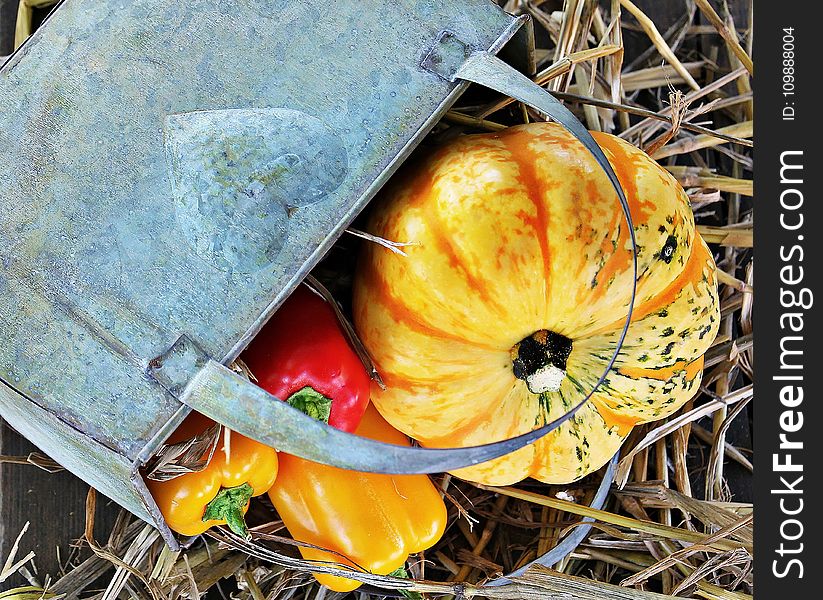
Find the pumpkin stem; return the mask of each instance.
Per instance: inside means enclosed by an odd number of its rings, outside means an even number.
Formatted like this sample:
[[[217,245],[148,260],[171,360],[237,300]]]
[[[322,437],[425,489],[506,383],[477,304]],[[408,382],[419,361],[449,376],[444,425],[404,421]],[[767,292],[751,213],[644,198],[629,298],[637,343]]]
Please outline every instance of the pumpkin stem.
[[[512,363],[514,375],[518,378],[525,381],[529,390],[535,394],[558,391],[566,374],[566,363],[572,349],[572,340],[560,334],[546,330],[539,330],[516,344],[511,351]]]

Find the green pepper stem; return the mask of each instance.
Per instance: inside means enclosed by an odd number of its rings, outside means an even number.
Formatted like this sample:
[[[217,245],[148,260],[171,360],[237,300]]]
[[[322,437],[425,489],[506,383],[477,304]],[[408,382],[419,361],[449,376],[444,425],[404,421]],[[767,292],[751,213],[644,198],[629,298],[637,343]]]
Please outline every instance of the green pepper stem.
[[[309,386],[306,386],[294,393],[285,400],[288,404],[315,419],[328,424],[331,410],[332,400]]]
[[[211,502],[206,506],[202,521],[217,520],[223,520],[233,532],[246,539],[250,536],[244,519],[244,510],[254,492],[251,484],[246,483],[232,488],[222,488]]]
[[[422,595],[418,592],[411,590],[403,589],[399,589],[398,592],[405,598],[409,600],[422,600]],[[410,577],[404,566],[402,566],[388,574],[388,576],[406,579],[410,579]]]

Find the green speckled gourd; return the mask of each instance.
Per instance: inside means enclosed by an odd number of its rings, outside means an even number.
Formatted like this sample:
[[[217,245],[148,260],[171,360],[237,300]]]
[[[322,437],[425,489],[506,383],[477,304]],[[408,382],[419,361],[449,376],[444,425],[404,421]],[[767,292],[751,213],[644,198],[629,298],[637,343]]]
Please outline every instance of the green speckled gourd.
[[[623,326],[631,295],[632,260],[630,239],[615,192],[590,154],[559,125],[537,122],[496,133],[461,137],[395,177],[373,210],[368,232],[388,239],[415,242],[402,257],[372,244],[365,247],[357,272],[354,293],[354,324],[388,387],[373,389],[372,401],[391,424],[427,447],[461,447],[503,440],[531,430],[558,417],[582,400],[606,368]],[[598,469],[613,455],[634,425],[669,416],[695,394],[702,375],[703,355],[715,337],[719,319],[714,260],[695,228],[688,198],[677,182],[642,151],[609,134],[593,133],[615,170],[629,201],[638,247],[637,299],[627,338],[605,382],[573,418],[534,444],[496,460],[454,472],[459,477],[492,485],[508,485],[530,476],[549,483],[568,483]]]

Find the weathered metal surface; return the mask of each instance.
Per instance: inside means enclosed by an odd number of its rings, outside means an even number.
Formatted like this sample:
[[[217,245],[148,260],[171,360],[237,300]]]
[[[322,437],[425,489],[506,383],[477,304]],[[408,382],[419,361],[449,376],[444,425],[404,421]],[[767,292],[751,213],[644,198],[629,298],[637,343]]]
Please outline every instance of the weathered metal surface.
[[[143,496],[131,483],[134,476],[134,467],[131,461],[98,443],[85,433],[66,426],[57,416],[40,408],[7,386],[0,382],[0,412],[7,421],[13,424],[19,433],[36,444],[43,451],[59,460],[60,464],[68,470],[78,475],[96,489],[107,490],[113,478],[124,483],[118,490],[122,496],[118,500],[140,518],[151,521],[151,512]]]
[[[152,369],[181,338],[191,340],[202,355],[225,364],[235,356],[467,84],[445,80],[421,67],[420,61],[442,30],[450,30],[473,49],[497,52],[522,24],[486,0],[408,0],[404,2],[335,3],[333,11],[321,0],[192,0],[185,3],[150,0],[128,2],[67,0],[38,32],[0,69],[0,147],[8,149],[0,168],[0,327],[7,337],[0,346],[1,415],[70,470],[143,518],[153,519],[171,539],[134,471],[188,412],[176,397],[191,375],[182,356],[173,380]]]
[[[276,262],[287,241],[294,211],[322,201],[345,181],[348,170],[348,157],[343,141],[333,129],[309,114],[289,109],[256,108],[203,111],[167,116],[164,121],[168,165],[171,172],[175,214],[179,228],[196,254],[220,270],[228,272],[254,273]]]

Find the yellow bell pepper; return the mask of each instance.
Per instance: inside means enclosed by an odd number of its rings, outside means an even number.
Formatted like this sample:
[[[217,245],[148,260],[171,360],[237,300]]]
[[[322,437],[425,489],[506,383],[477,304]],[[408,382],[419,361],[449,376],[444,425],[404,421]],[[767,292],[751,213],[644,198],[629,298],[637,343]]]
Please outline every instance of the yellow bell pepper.
[[[236,534],[246,537],[248,533],[243,517],[248,508],[251,497],[262,494],[269,489],[278,473],[278,456],[274,449],[232,431],[229,457],[227,458],[223,440],[221,440],[208,465],[201,471],[188,473],[166,481],[147,480],[148,487],[167,523],[172,530],[186,536],[198,535],[215,525],[227,524]],[[197,412],[192,412],[169,438],[168,443],[177,443],[200,434],[215,423]]]
[[[300,547],[300,551],[305,560],[342,564],[383,575],[392,573],[404,565],[409,555],[429,548],[439,540],[446,526],[447,512],[442,497],[426,475],[396,476],[349,471],[318,464],[280,452],[278,477],[268,494],[274,506],[294,539],[328,549],[332,552]],[[407,437],[390,426],[373,407],[369,405],[355,434],[395,445],[410,445]],[[333,590],[342,592],[354,590],[362,584],[352,579],[325,574],[315,574],[317,581]]]

